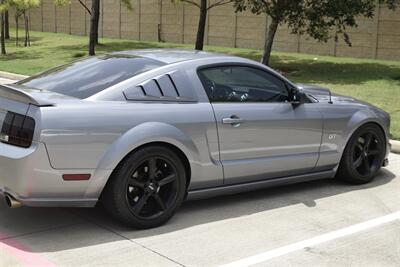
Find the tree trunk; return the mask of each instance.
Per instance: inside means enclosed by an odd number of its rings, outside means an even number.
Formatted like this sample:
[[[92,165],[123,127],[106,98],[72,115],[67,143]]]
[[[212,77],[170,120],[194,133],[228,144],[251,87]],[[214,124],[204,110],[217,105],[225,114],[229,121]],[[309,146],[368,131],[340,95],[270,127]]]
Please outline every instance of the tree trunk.
[[[269,29],[266,35],[263,54],[262,58],[261,63],[268,66],[269,65],[272,48],[272,47],[279,22],[274,19],[272,19],[272,21],[269,27]]]
[[[98,28],[99,24],[100,8],[100,0],[93,0],[92,2],[91,15],[90,33],[89,40],[89,55],[91,56],[95,55],[95,52],[96,40],[98,40]]]
[[[26,31],[28,44],[29,48],[31,46],[30,37],[30,29],[29,18],[29,14],[26,18]]]
[[[9,15],[8,11],[5,11],[5,39],[9,39],[8,40],[10,39],[9,26]]]
[[[20,45],[19,44],[19,19],[18,12],[17,10],[15,15],[16,29],[16,46]]]
[[[25,35],[24,46],[27,47],[29,42],[27,41],[29,41],[28,38],[28,21],[27,16],[25,11],[24,10],[23,14],[25,29]]]
[[[0,18],[0,29],[1,27],[0,33],[1,31],[0,35],[1,51],[1,55],[6,55],[5,40],[5,21],[4,17],[5,17],[3,12],[2,11]],[[3,1],[0,2],[1,4]]]
[[[99,36],[98,31],[99,31],[98,29],[99,25],[100,9],[100,0],[99,1],[99,2],[97,6],[96,5],[97,10],[96,11],[98,15],[97,18],[97,29],[95,33],[96,34],[95,37],[95,44],[98,45],[99,43]]]
[[[203,50],[204,42],[205,30],[207,15],[207,0],[201,0],[200,7],[200,15],[198,27],[196,42],[195,47],[196,50]]]

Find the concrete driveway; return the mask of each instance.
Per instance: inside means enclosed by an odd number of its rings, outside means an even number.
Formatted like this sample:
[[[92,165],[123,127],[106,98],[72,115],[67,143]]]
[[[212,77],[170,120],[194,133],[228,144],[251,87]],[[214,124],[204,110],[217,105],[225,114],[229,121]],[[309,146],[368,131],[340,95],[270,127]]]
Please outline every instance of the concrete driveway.
[[[136,230],[125,227],[107,217],[101,207],[93,209],[23,208],[11,210],[0,204],[0,266],[186,266],[217,266],[225,264],[236,266],[256,265],[265,266],[400,266],[400,212],[400,184],[400,155],[391,154],[390,165],[382,170],[373,183],[360,186],[351,186],[332,180],[324,180],[199,201],[187,202],[167,225],[153,230]]]
[[[324,180],[199,201],[187,202],[167,225],[156,229],[141,231],[127,228],[109,218],[100,207],[93,209],[22,208],[13,210],[7,208],[0,201],[0,266],[217,266],[227,264],[231,266],[387,266],[400,266],[400,155],[390,154],[390,165],[382,170],[373,183],[360,186],[351,186],[332,180]],[[0,84],[12,81],[0,78]]]

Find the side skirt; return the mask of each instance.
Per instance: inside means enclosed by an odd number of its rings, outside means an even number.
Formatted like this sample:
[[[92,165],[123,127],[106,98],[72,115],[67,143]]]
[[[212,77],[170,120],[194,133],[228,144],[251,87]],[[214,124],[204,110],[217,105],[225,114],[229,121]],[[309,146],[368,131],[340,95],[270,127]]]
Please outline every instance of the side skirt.
[[[230,195],[243,192],[272,187],[292,184],[315,180],[324,179],[334,178],[337,171],[333,170],[326,171],[320,172],[301,175],[279,178],[265,180],[248,183],[228,185],[224,186],[202,189],[195,190],[189,191],[187,196],[187,200],[196,200],[201,199],[210,198],[223,195]]]

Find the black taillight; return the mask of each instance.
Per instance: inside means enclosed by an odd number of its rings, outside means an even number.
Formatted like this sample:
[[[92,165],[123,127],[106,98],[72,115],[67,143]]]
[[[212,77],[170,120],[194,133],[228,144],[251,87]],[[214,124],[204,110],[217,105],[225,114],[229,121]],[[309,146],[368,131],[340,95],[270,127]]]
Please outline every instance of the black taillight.
[[[23,115],[11,112],[7,112],[7,113],[4,119],[0,134],[0,142],[22,147],[26,148],[31,146],[35,127],[35,122],[33,118]]]

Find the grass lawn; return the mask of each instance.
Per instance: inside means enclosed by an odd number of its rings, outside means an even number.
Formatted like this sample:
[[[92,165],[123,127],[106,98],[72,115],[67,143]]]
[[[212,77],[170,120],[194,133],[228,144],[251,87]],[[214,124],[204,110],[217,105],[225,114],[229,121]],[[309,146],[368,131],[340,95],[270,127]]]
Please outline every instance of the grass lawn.
[[[392,118],[391,134],[393,138],[400,140],[400,61],[388,61],[331,57],[300,54],[275,52],[272,57],[271,66],[284,72],[288,78],[295,82],[302,83],[312,83],[331,88],[334,92],[354,97],[371,103],[382,108],[391,114]],[[74,36],[62,34],[31,32],[32,46],[28,48],[20,47],[16,48],[13,40],[7,42],[8,55],[0,57],[0,70],[22,74],[30,75],[73,60],[86,55],[87,47],[87,37]],[[142,42],[129,40],[107,39],[100,39],[101,44],[97,49],[98,53],[122,50],[149,48],[192,48],[192,45],[185,45],[168,43]],[[232,54],[256,60],[261,57],[261,50],[256,50],[207,46],[205,50]]]

